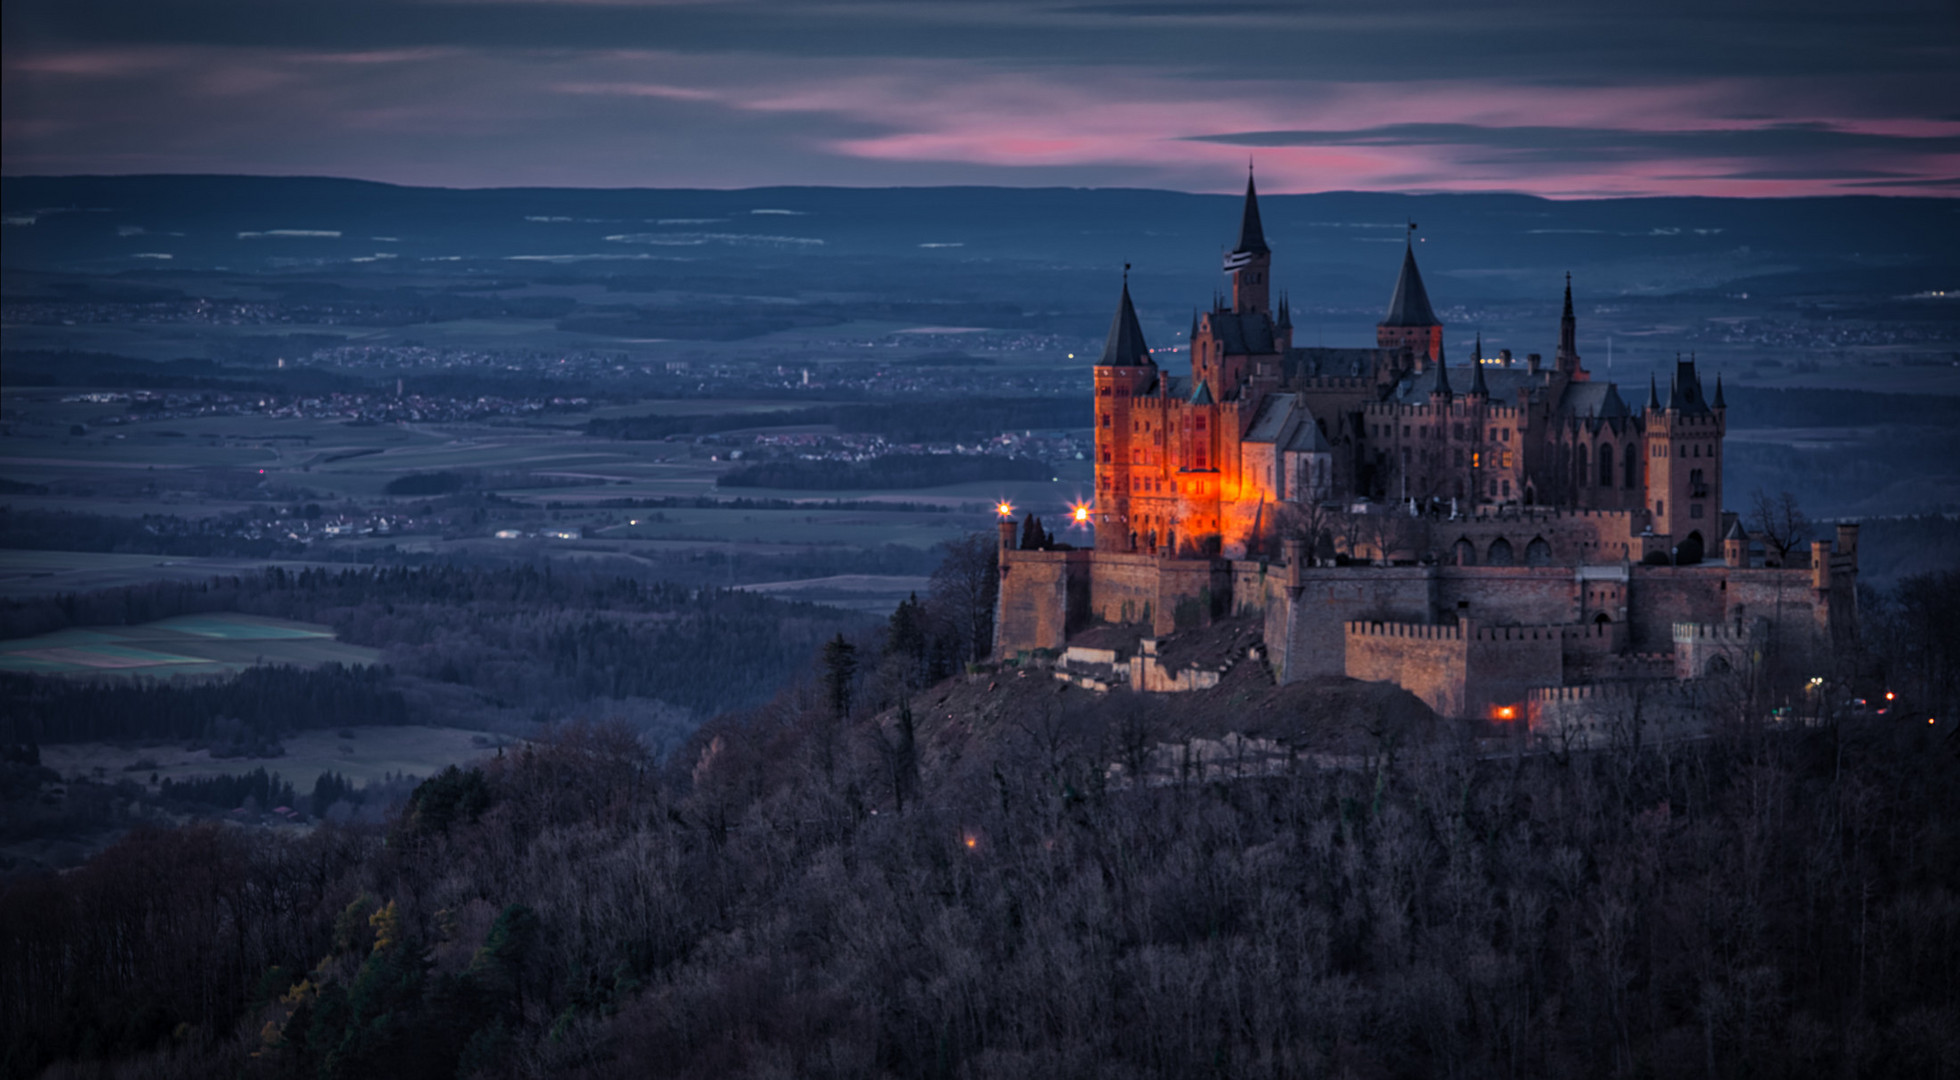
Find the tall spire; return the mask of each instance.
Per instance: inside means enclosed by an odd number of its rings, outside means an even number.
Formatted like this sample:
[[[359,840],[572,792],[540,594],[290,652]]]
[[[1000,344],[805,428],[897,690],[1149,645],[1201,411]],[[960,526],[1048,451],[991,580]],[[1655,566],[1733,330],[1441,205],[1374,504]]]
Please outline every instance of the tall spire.
[[[1281,300],[1277,325],[1280,329],[1289,329],[1292,325],[1290,313],[1290,298],[1283,292]]]
[[[1440,325],[1427,296],[1410,244],[1405,247],[1405,254],[1388,312],[1381,325],[1392,327],[1426,327]]]
[[[1478,334],[1477,355],[1473,360],[1473,380],[1470,393],[1488,398],[1489,392],[1481,357],[1481,334]]]
[[[1573,304],[1571,286],[1571,275],[1569,270],[1566,274],[1563,308],[1561,319],[1558,352],[1559,358],[1563,359],[1576,357],[1576,320]]]
[[[1435,368],[1437,375],[1435,387],[1432,393],[1449,401],[1454,395],[1448,376],[1446,360],[1439,354]]]
[[[1270,254],[1263,232],[1254,180],[1249,169],[1240,234],[1232,254]]]
[[[1149,366],[1153,363],[1142,333],[1127,285],[1128,265],[1126,264],[1119,306],[1114,316],[1098,366]]]
[[[1726,406],[1721,375],[1718,372],[1714,397],[1712,407],[1716,409],[1725,409]]]
[[[1659,399],[1656,380],[1654,376],[1650,373],[1650,394],[1645,407],[1649,411],[1657,411],[1661,407]]]

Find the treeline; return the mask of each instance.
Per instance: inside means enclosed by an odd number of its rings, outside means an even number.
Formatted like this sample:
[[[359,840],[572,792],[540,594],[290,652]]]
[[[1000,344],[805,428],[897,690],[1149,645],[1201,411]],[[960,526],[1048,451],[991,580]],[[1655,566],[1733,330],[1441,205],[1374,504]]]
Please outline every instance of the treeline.
[[[0,504],[0,548],[200,557],[282,558],[303,556],[307,548],[297,541],[267,536],[252,538],[244,535],[249,518],[238,514],[199,518],[149,514],[136,517],[55,510],[22,509]]]
[[[210,747],[216,756],[239,756],[271,750],[282,733],[359,723],[391,725],[408,723],[408,706],[387,669],[328,664],[312,670],[270,665],[253,666],[228,679],[196,682],[180,680],[89,681],[0,673],[0,742],[39,743],[163,739]]]
[[[974,398],[905,402],[859,402],[771,411],[684,416],[657,415],[591,419],[585,426],[585,433],[599,437],[630,440],[651,440],[712,434],[754,428],[833,425],[843,432],[878,435],[899,443],[967,441],[989,438],[1006,431],[1089,427],[1090,411],[1078,397],[1027,397],[1023,398]]]
[[[624,497],[577,503],[579,509],[719,509],[808,512],[813,511],[858,511],[936,513],[952,513],[952,508],[942,504],[911,501],[891,501],[856,499],[829,499],[825,500],[751,497],[719,498],[707,495],[694,496]],[[545,504],[547,509],[572,509],[569,504],[553,501]]]
[[[162,799],[203,805],[220,809],[229,809],[247,806],[248,798],[257,809],[268,810],[278,807],[294,808],[300,803],[291,781],[282,780],[277,772],[270,773],[262,766],[247,773],[202,777],[178,780],[166,778],[159,784]]]
[[[939,486],[982,481],[1023,481],[1048,479],[1053,471],[1048,464],[1030,458],[983,455],[942,455],[896,454],[860,461],[789,459],[744,465],[718,477],[719,487],[753,487],[808,490],[894,489]]]

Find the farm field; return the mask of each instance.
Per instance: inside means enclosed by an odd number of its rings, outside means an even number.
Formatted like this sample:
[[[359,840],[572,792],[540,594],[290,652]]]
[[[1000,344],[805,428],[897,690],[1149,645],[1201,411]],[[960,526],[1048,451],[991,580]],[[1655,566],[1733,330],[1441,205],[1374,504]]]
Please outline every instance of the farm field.
[[[114,779],[126,774],[146,785],[152,772],[161,779],[178,780],[248,772],[261,766],[287,780],[304,796],[323,772],[334,772],[357,784],[380,780],[389,775],[430,776],[451,764],[465,764],[519,743],[509,736],[455,728],[416,726],[352,726],[340,729],[308,731],[283,737],[284,755],[271,758],[212,758],[208,750],[187,750],[177,746],[142,746],[106,743],[49,744],[42,747],[42,762],[65,778],[88,777]]]
[[[73,628],[35,637],[0,641],[0,672],[87,678],[144,676],[159,677],[228,675],[265,662],[310,667],[328,663],[363,665],[379,661],[377,650],[338,642],[328,627],[234,613],[216,613],[180,616],[138,626]]]

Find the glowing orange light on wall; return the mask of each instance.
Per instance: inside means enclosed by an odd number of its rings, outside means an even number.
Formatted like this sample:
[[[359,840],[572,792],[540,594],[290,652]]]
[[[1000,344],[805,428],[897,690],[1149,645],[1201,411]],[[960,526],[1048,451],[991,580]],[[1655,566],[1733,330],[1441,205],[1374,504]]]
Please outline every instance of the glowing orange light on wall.
[[[1091,518],[1091,507],[1085,503],[1077,503],[1072,506],[1071,516],[1076,525],[1088,525]]]
[[[1493,712],[1494,718],[1501,721],[1511,721],[1517,719],[1517,708],[1512,705],[1503,705],[1494,707]]]

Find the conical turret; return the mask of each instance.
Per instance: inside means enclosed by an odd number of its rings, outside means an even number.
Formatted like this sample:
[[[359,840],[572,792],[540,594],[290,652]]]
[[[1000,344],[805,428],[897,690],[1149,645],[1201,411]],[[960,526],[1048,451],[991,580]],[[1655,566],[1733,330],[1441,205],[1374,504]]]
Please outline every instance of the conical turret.
[[[1254,180],[1249,172],[1242,216],[1241,228],[1237,244],[1233,250],[1233,254],[1249,254],[1260,255],[1271,254],[1264,236]]]
[[[1412,244],[1405,248],[1405,253],[1389,308],[1380,326],[1410,328],[1436,326],[1439,322],[1432,308],[1413,254]]]
[[[1147,366],[1153,363],[1142,333],[1127,285],[1127,266],[1118,308],[1114,316],[1098,366]]]

